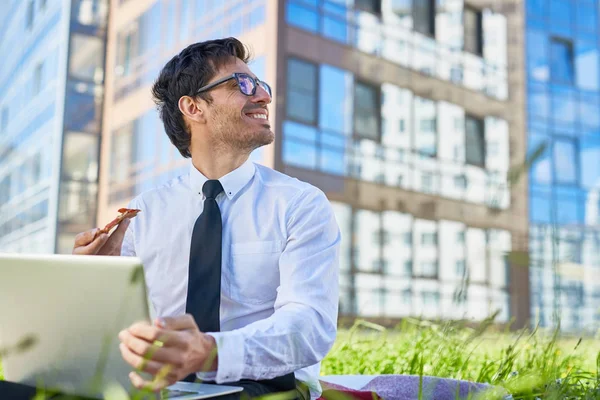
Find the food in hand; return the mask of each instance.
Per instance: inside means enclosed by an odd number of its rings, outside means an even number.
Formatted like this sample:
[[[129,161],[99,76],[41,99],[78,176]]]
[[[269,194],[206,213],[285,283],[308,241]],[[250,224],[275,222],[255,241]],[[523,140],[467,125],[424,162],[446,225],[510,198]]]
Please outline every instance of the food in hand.
[[[95,237],[95,238],[100,235],[104,233],[108,234],[112,228],[120,224],[123,220],[128,219],[134,218],[141,210],[135,209],[122,208],[117,211],[120,213],[114,220],[107,224],[104,228],[97,231]]]

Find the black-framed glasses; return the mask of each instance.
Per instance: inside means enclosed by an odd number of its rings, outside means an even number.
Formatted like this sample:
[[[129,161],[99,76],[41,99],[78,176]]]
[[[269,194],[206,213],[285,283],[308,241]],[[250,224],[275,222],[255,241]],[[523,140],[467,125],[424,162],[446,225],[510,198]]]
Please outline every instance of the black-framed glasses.
[[[256,90],[259,85],[272,97],[271,87],[266,83],[245,73],[233,73],[232,75],[224,77],[199,89],[196,93],[198,94],[209,90],[219,85],[232,79],[234,79],[237,81],[238,87],[241,93],[247,96],[252,96],[256,94]]]

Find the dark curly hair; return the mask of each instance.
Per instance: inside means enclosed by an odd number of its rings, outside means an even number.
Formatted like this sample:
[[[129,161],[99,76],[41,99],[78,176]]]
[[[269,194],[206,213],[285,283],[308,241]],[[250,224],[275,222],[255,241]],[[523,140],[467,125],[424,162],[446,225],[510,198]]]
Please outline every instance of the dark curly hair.
[[[193,44],[184,49],[164,66],[152,88],[152,92],[160,117],[163,122],[165,130],[170,140],[177,148],[183,157],[188,158],[192,157],[189,150],[191,139],[190,133],[178,105],[179,99],[183,96],[200,97],[209,103],[213,100],[209,93],[202,93],[196,96],[196,91],[214,78],[220,68],[232,61],[232,57],[238,58],[247,63],[251,60],[251,55],[248,48],[235,38],[234,37],[206,41]]]

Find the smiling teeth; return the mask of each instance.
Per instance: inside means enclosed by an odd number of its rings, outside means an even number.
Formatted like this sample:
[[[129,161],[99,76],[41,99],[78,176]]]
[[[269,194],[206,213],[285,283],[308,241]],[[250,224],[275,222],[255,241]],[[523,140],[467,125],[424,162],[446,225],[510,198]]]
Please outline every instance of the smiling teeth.
[[[266,115],[262,114],[254,114],[250,115],[251,118],[260,119],[265,119],[265,120],[267,119]]]

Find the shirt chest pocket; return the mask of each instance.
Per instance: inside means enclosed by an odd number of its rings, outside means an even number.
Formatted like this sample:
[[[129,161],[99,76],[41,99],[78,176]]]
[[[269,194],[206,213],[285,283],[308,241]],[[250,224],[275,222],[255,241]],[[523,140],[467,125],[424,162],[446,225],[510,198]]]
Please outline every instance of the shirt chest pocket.
[[[279,259],[284,246],[283,241],[256,241],[252,242],[244,242],[232,243],[230,253],[229,295],[232,299],[243,303],[258,304],[272,301],[276,298],[279,285]]]

